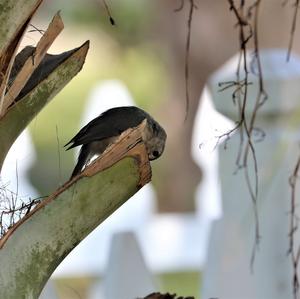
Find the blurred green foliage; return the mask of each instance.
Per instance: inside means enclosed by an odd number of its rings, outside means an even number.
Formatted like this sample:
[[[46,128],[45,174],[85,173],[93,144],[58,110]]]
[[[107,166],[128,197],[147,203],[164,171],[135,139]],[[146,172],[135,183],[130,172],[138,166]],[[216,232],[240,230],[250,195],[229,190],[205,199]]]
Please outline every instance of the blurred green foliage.
[[[192,296],[196,298],[194,299],[199,299],[200,286],[201,274],[198,272],[174,272],[170,273],[159,274],[158,278],[160,285],[160,291],[163,293],[169,292],[170,293],[175,293],[179,296],[185,296],[183,297]]]
[[[89,26],[91,28],[102,28],[102,30],[107,32],[110,36],[124,46],[133,45],[145,42],[145,34],[147,35],[148,28],[150,27],[155,13],[153,6],[149,0],[113,0],[115,1],[106,0],[107,5],[110,13],[115,22],[115,26],[112,26],[109,20],[109,15],[105,7],[103,0],[95,0],[87,1],[77,0],[67,1],[60,1],[59,8],[57,6],[57,2],[53,1],[45,1],[43,12],[45,16],[52,10],[55,11],[60,8],[64,15],[64,19],[77,25]]]

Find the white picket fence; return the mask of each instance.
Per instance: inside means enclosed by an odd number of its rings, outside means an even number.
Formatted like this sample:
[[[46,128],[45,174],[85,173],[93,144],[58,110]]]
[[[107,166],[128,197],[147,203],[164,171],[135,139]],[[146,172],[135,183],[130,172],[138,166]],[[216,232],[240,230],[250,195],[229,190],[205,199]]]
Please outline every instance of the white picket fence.
[[[254,263],[253,274],[250,270],[250,262],[254,240],[255,219],[251,200],[245,179],[243,169],[234,174],[240,137],[238,132],[231,138],[226,149],[219,145],[219,173],[221,186],[223,217],[215,222],[212,229],[206,265],[204,269],[204,279],[201,293],[203,298],[215,297],[225,299],[292,299],[292,282],[290,257],[287,255],[288,247],[290,200],[291,192],[289,184],[289,178],[292,173],[300,151],[299,145],[300,105],[300,58],[294,55],[287,64],[285,50],[260,50],[265,89],[268,94],[268,99],[258,113],[256,126],[264,131],[266,135],[263,141],[254,143],[259,170],[258,201],[259,219],[261,239]],[[218,111],[226,115],[233,120],[237,119],[232,104],[232,88],[219,93],[218,83],[234,81],[238,56],[234,57],[212,76],[209,86],[213,101]],[[249,80],[253,84],[249,85],[247,105],[251,107],[256,99],[259,78],[251,73]],[[254,166],[249,158],[249,168]],[[299,232],[295,235],[299,240]],[[247,108],[246,115],[250,113]],[[251,67],[256,68],[255,63]]]

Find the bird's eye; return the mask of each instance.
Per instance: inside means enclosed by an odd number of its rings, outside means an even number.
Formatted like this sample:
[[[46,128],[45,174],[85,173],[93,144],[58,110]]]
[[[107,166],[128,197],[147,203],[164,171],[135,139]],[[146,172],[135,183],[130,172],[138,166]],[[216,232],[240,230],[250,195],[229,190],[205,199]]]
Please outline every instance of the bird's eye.
[[[153,156],[157,158],[159,156],[159,152],[158,151],[154,151],[152,152]]]
[[[155,132],[155,134],[158,130],[158,129],[155,123],[154,122],[152,126],[153,132]]]

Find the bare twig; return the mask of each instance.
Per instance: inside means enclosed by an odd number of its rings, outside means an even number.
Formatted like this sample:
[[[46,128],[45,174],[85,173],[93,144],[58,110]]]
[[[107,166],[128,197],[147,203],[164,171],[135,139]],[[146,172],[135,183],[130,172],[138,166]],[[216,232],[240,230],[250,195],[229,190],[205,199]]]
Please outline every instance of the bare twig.
[[[230,88],[234,88],[232,95],[232,99],[238,110],[239,119],[235,127],[228,132],[218,137],[218,143],[222,137],[226,137],[225,147],[231,135],[234,131],[238,130],[240,135],[240,141],[239,148],[236,160],[237,171],[243,169],[246,182],[250,197],[252,201],[255,221],[255,239],[251,259],[251,269],[253,269],[256,249],[258,248],[260,239],[259,219],[257,206],[258,194],[258,165],[255,148],[253,140],[253,132],[263,131],[255,127],[255,121],[259,108],[263,105],[267,98],[267,94],[264,89],[262,68],[259,54],[258,35],[258,19],[261,0],[257,0],[247,7],[246,2],[241,0],[239,5],[232,0],[227,0],[230,6],[230,9],[235,15],[239,32],[240,53],[237,65],[236,77],[236,81],[223,82],[219,83],[220,91]],[[253,110],[249,112],[248,101],[248,86],[252,83],[248,81],[250,71],[248,65],[253,66],[255,61],[258,70],[255,74],[258,78],[258,90],[255,104]],[[254,54],[252,61],[248,62],[248,44],[250,40],[254,40]],[[252,171],[250,171],[249,158],[253,166]],[[259,135],[261,141],[265,135],[264,133]],[[252,180],[252,172],[254,176]]]
[[[13,226],[22,218],[29,213],[32,209],[34,207],[41,201],[41,198],[30,199],[30,198],[25,201],[22,198],[18,197],[17,193],[13,192],[8,189],[7,185],[2,185],[0,188],[0,240],[4,236],[9,229]]]
[[[110,10],[106,2],[106,0],[102,0],[104,6],[108,16],[109,16],[109,20],[112,26],[116,25],[115,21],[110,12]]]
[[[184,6],[184,0],[180,0],[180,6],[179,4],[178,8],[174,9],[174,12],[178,12],[182,10]]]
[[[33,25],[34,24],[30,24],[28,25],[34,28],[33,30],[29,30],[28,32],[39,32],[42,36],[45,32],[45,30],[40,29]]]
[[[289,61],[292,48],[294,39],[295,31],[296,29],[297,17],[299,5],[299,0],[296,0],[295,2],[294,13],[292,23],[291,29],[289,42],[287,56],[287,61]]]
[[[258,85],[258,91],[254,108],[250,117],[249,134],[248,142],[245,151],[244,160],[245,158],[245,164],[247,164],[249,149],[252,155],[252,159],[254,164],[255,180],[254,186],[255,190],[255,194],[251,196],[253,203],[255,217],[256,221],[255,238],[255,242],[258,246],[260,237],[259,230],[258,211],[257,207],[258,191],[258,171],[257,160],[252,140],[252,134],[254,129],[255,120],[259,109],[264,103],[267,99],[267,94],[264,88],[262,67],[261,64],[259,52],[258,35],[258,21],[259,11],[261,0],[257,0],[251,8],[254,8],[254,28],[253,32],[254,44],[254,58],[256,62],[257,67]],[[249,171],[248,167],[245,168],[248,183],[248,187],[250,183],[249,176]],[[251,262],[252,267],[253,267],[255,256],[255,249],[254,247]]]
[[[60,142],[58,132],[58,127],[56,124],[56,131],[57,147],[58,160],[59,176],[59,182],[63,181],[62,180],[61,171],[61,163],[60,148]]]
[[[192,25],[192,21],[194,9],[195,7],[194,0],[190,0],[190,6],[188,20],[188,27],[186,43],[185,60],[185,84],[186,104],[186,111],[185,118],[186,120],[188,115],[189,109],[190,98],[189,93],[189,61],[190,45],[191,31]]]
[[[188,116],[190,100],[189,87],[189,72],[190,74],[189,67],[190,46],[191,37],[192,23],[194,10],[198,8],[197,7],[195,3],[195,0],[188,0],[189,2],[189,10],[187,22],[187,32],[185,48],[185,73],[184,71],[185,77],[185,91],[186,103],[185,120],[186,120]],[[178,12],[182,10],[184,6],[184,0],[182,0],[180,6],[173,11]]]
[[[296,164],[292,174],[289,179],[289,183],[291,188],[291,193],[290,214],[290,218],[289,241],[289,248],[288,253],[290,254],[293,271],[293,278],[292,282],[293,290],[293,295],[294,299],[300,299],[299,288],[299,279],[297,269],[298,269],[300,250],[300,246],[295,246],[295,233],[298,229],[299,217],[296,212],[296,185],[299,173],[300,163],[300,156],[299,156]]]

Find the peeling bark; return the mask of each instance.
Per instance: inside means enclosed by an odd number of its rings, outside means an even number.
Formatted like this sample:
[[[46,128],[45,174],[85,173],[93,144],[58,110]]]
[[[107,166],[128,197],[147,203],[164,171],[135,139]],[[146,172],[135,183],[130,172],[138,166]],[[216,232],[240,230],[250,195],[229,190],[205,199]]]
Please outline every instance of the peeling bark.
[[[146,149],[141,136],[141,126],[124,132],[115,144],[109,147],[106,152],[89,166],[79,175],[67,183],[43,201],[9,231],[0,241],[0,258],[1,262],[0,273],[1,286],[0,291],[0,298],[11,299],[37,299],[46,282],[54,270],[69,252],[85,237],[129,198],[151,179],[151,169]]]

